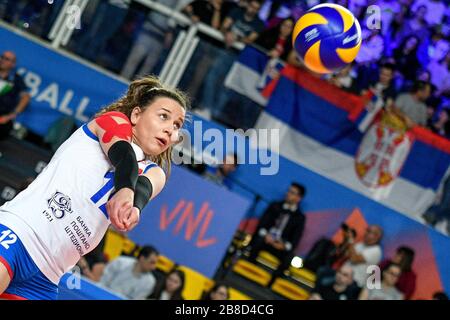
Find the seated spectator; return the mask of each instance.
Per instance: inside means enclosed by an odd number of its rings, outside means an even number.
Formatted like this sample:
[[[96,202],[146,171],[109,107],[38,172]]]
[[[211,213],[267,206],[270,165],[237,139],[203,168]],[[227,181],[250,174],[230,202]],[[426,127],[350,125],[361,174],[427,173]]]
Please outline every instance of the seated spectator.
[[[337,271],[333,282],[329,284],[327,283],[317,283],[309,299],[310,300],[357,300],[360,289],[354,285],[353,275],[353,271],[350,266],[343,266]]]
[[[331,256],[332,268],[335,270],[339,268],[346,262],[347,258],[347,252],[349,249],[349,247],[353,245],[357,236],[357,233],[355,229],[350,227],[346,224],[342,224],[341,229],[343,233],[343,238],[342,242],[337,245],[334,251]]]
[[[224,185],[222,186],[230,187],[230,181],[227,181],[227,177],[233,173],[237,169],[238,163],[238,158],[236,154],[229,154],[224,158],[223,163],[219,165],[217,169],[213,172],[206,170],[203,175],[205,179],[215,183],[219,185]]]
[[[306,190],[303,186],[297,183],[292,183],[285,197],[284,201],[271,203],[262,216],[250,244],[251,249],[250,252],[249,260],[255,262],[260,251],[265,250],[276,256],[280,260],[280,264],[274,273],[271,280],[268,285],[270,286],[276,278],[282,275],[284,270],[288,268],[294,255],[293,253],[299,242],[303,233],[306,218],[300,209],[300,204],[305,195]]]
[[[326,76],[327,81],[339,88],[340,88],[345,91],[356,93],[357,89],[356,88],[356,78],[357,76],[353,69],[354,64],[352,63],[347,65],[337,73]]]
[[[156,280],[154,275],[152,273],[155,269],[159,253],[156,249],[150,246],[144,246],[140,251],[137,258],[121,256],[109,263],[106,267],[100,282],[102,285],[130,299],[144,299],[152,293],[155,287]]]
[[[450,125],[449,116],[450,110],[448,109],[443,109],[439,112],[438,119],[438,120],[432,123],[430,127],[431,131],[435,133],[445,137],[450,138]]]
[[[420,45],[418,49],[417,56],[420,62],[423,67],[428,67],[428,64],[433,61],[438,61],[445,57],[449,49],[449,43],[445,40],[443,34],[437,29],[433,29],[431,37],[425,39]]]
[[[420,6],[426,6],[427,10],[427,15],[426,13],[425,18],[429,26],[439,25],[442,21],[445,13],[446,7],[446,5],[440,0],[416,0],[412,8],[413,12],[417,10]]]
[[[204,293],[202,296],[201,300],[228,300],[229,298],[229,287],[226,285],[222,283],[216,283],[210,291]]]
[[[373,287],[364,287],[359,296],[359,300],[403,300],[403,294],[395,287],[401,274],[401,269],[399,265],[392,263],[387,265],[385,269],[382,273],[382,277],[381,282],[378,287],[376,283]]]
[[[410,128],[416,124],[422,126],[426,126],[427,122],[427,107],[425,101],[430,97],[431,91],[431,87],[429,83],[421,81],[416,81],[413,86],[411,92],[402,94],[397,97],[393,110],[404,118]]]
[[[185,280],[185,275],[183,271],[179,270],[173,270],[168,274],[166,278],[161,280],[157,285],[153,293],[147,297],[149,299],[162,300],[184,300],[183,295],[182,297],[182,292],[184,288]]]
[[[95,282],[100,282],[101,278],[102,278],[107,261],[104,255],[91,255],[90,253],[85,256],[81,258],[77,264],[80,267],[82,275]]]
[[[383,232],[382,228],[377,225],[372,225],[367,228],[363,241],[355,244],[351,243],[346,251],[345,256],[347,260],[343,266],[350,266],[354,273],[354,279],[357,284],[361,288],[365,286],[368,275],[367,268],[372,265],[377,265],[380,263],[382,256],[382,250],[380,244],[379,244],[382,238]]]
[[[417,36],[422,43],[425,40],[430,36],[430,32],[427,30],[428,25],[425,19],[427,12],[427,7],[424,5],[420,5],[412,14],[413,16],[405,21],[401,26],[395,41],[398,44],[402,42],[406,37],[413,35]]]
[[[11,51],[5,51],[0,57],[0,140],[8,137],[13,127],[13,122],[16,117],[25,110],[30,101],[31,97],[28,92],[22,77],[15,71],[16,63],[16,55]]]
[[[381,271],[385,271],[386,267],[393,263],[398,265],[401,269],[401,274],[396,284],[396,288],[404,295],[404,300],[409,300],[414,293],[416,286],[416,281],[417,277],[416,273],[412,270],[412,266],[414,259],[415,254],[414,250],[407,246],[403,246],[398,248],[394,256],[390,259],[385,260],[380,263],[380,267]]]
[[[437,91],[435,95],[445,95],[450,97],[450,50],[443,59],[438,61],[434,60],[429,63],[428,68],[429,72],[430,70],[431,76],[431,83],[436,86]]]
[[[369,89],[377,96],[382,98],[384,102],[385,106],[391,105],[394,100],[396,95],[396,91],[393,79],[395,70],[395,66],[391,63],[385,63],[381,65],[376,76],[371,80],[370,70],[363,68],[358,71],[357,83],[361,88],[360,94],[362,95],[366,94]]]
[[[271,58],[279,58],[282,60],[286,60],[288,55],[292,49],[292,44],[291,37],[295,22],[292,18],[286,18],[280,23],[275,27],[262,31],[258,37],[255,41],[255,44],[261,47],[266,50]]]
[[[375,28],[371,30],[363,29],[362,34],[362,42],[360,50],[355,60],[359,65],[366,64],[370,64],[379,61],[382,57],[383,52],[384,48],[384,42],[383,38],[380,34],[380,30]]]
[[[401,44],[394,52],[394,57],[396,64],[396,68],[403,76],[406,81],[413,82],[416,78],[417,71],[419,70],[420,66],[417,56],[417,51],[419,44],[419,38],[415,35],[410,35],[403,40]]]

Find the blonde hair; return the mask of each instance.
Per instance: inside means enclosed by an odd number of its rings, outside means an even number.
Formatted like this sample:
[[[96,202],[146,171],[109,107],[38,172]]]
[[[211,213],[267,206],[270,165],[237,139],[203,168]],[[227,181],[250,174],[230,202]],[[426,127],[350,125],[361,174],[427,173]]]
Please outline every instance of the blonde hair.
[[[190,100],[188,96],[183,92],[177,88],[173,88],[163,85],[159,79],[155,76],[146,76],[132,81],[128,89],[126,94],[111,104],[99,111],[95,116],[95,118],[107,112],[116,111],[124,113],[131,120],[131,114],[134,108],[138,107],[144,111],[148,107],[159,97],[164,97],[172,99],[179,103],[188,112]],[[168,178],[170,175],[172,146],[157,156],[147,156],[147,158],[153,161],[165,171]]]

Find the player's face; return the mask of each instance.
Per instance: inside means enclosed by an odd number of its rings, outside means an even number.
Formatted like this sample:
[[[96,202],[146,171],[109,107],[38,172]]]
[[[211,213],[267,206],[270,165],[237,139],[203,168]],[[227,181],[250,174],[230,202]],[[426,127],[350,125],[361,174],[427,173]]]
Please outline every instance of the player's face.
[[[159,97],[150,105],[144,109],[136,107],[131,114],[131,121],[133,125],[133,137],[136,143],[141,147],[145,154],[155,156],[162,153],[175,143],[179,141],[180,131],[183,125],[185,117],[185,110],[178,102],[172,99],[164,97]]]

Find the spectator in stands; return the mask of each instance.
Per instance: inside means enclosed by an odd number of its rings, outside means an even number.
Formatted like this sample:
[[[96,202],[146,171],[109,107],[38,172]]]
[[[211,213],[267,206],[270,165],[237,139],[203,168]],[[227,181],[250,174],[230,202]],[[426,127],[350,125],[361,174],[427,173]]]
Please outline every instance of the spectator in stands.
[[[156,281],[155,277],[152,273],[155,269],[159,253],[153,246],[144,246],[140,251],[137,258],[121,256],[109,263],[106,267],[103,275],[101,279],[101,284],[106,287],[130,299],[144,299],[154,291]]]
[[[413,12],[413,16],[409,19],[405,20],[403,24],[399,26],[399,31],[396,37],[395,36],[395,41],[394,45],[402,42],[405,38],[409,36],[414,35],[418,37],[421,43],[429,37],[430,33],[427,28],[428,26],[425,17],[427,13],[427,6],[421,5]]]
[[[131,1],[132,0],[108,0],[100,2],[100,3],[90,24],[87,30],[85,30],[77,44],[77,54],[78,54],[92,61],[94,61],[98,55],[104,48],[109,40],[119,29],[125,20]]]
[[[228,101],[230,95],[229,90],[223,87],[224,80],[237,55],[233,48],[234,42],[239,41],[248,44],[253,43],[264,27],[263,22],[258,17],[258,13],[262,4],[258,0],[253,0],[248,3],[245,9],[238,8],[230,12],[223,22],[221,29],[224,36],[225,48],[217,51],[215,59],[205,79],[200,105],[213,113],[213,117],[217,119],[221,119],[223,109]]]
[[[201,22],[211,26],[218,30],[222,21],[221,11],[222,5],[223,0],[194,0],[183,9],[183,13],[187,14],[191,19],[195,23]]]
[[[199,31],[198,35],[200,39],[198,45],[193,54],[181,81],[181,87],[187,87],[188,92],[193,96],[196,95],[210,67],[214,60],[215,56],[217,40]],[[224,18],[224,9],[225,5],[223,0],[210,0],[206,1],[202,0],[195,0],[186,6],[183,10],[191,19],[194,23],[201,22],[212,27],[213,28],[219,30]]]
[[[407,93],[401,94],[397,97],[395,102],[395,106],[393,110],[401,115],[405,120],[409,127],[411,127],[416,124],[422,126],[426,126],[427,122],[427,107],[425,101],[430,97],[431,91],[431,87],[429,83],[421,81],[416,81],[413,86],[411,92]]]
[[[438,119],[438,120],[432,123],[430,127],[431,130],[435,133],[445,137],[450,138],[450,114],[449,116],[450,110],[448,109],[443,109],[439,112]]]
[[[437,203],[431,205],[425,212],[423,216],[426,222],[432,226],[434,226],[443,220],[447,220],[447,232],[450,236],[450,176],[447,176],[444,181],[442,190],[438,193],[437,197]]]
[[[256,40],[255,39],[255,44],[261,47],[266,50],[271,58],[279,58],[282,60],[286,60],[288,55],[292,49],[292,43],[291,38],[295,22],[292,18],[286,18],[280,23],[275,27],[262,31]]]
[[[369,287],[364,287],[359,297],[359,300],[403,300],[403,296],[401,292],[397,290],[396,285],[401,274],[401,267],[396,264],[392,263],[387,265],[385,269],[382,273],[381,283],[377,287],[377,284]]]
[[[431,37],[425,39],[420,45],[418,49],[417,56],[420,62],[423,67],[428,67],[428,65],[432,60],[438,61],[442,59],[447,53],[449,49],[449,43],[444,38],[444,36],[441,31],[436,28],[432,32]]]
[[[354,273],[354,279],[359,287],[364,287],[368,276],[367,268],[372,265],[377,265],[380,263],[382,256],[382,250],[380,244],[379,244],[382,238],[383,232],[382,228],[377,225],[370,225],[366,231],[363,242],[355,243],[352,240],[351,243],[348,247],[346,254],[347,260],[343,266],[350,266]]]
[[[299,242],[302,236],[306,219],[300,208],[300,204],[305,195],[306,191],[305,187],[300,184],[293,182],[289,188],[288,192],[286,193],[284,201],[271,203],[262,216],[250,244],[251,250],[249,260],[255,262],[260,251],[265,250],[276,256],[281,261],[273,275],[271,280],[269,286],[288,268],[293,257],[293,253]]]
[[[427,14],[425,15],[425,19],[430,26],[438,25],[442,22],[445,12],[446,9],[446,5],[440,0],[416,0],[412,8],[413,12],[417,10],[420,6],[426,6],[427,10]]]
[[[16,55],[11,51],[4,51],[0,57],[0,139],[4,139],[7,138],[13,126],[13,122],[18,115],[25,110],[30,101],[31,97],[26,88],[23,78],[15,71],[16,63]]]
[[[350,266],[342,266],[336,273],[333,283],[317,283],[309,299],[312,300],[357,300],[360,289],[354,284],[353,275],[353,271]]]
[[[81,258],[77,264],[80,267],[82,275],[95,282],[100,282],[104,272],[105,266],[106,268],[107,261],[104,255],[98,255],[89,253]]]
[[[226,179],[237,169],[238,163],[238,158],[236,154],[228,154],[224,159],[222,164],[219,165],[217,169],[213,172],[209,171],[208,170],[204,172],[203,177],[207,180],[211,181],[219,185],[229,187],[231,182]]]
[[[437,90],[436,95],[444,95],[450,98],[450,49],[445,57],[438,61],[434,60],[428,65],[428,69],[431,74],[431,80],[432,84],[436,86]]]
[[[384,48],[384,42],[383,38],[380,34],[380,30],[375,28],[371,30],[363,29],[362,34],[362,42],[360,50],[355,60],[360,65],[364,64],[369,65],[372,63],[379,61],[382,57],[383,52]]]
[[[359,86],[361,86],[360,94],[362,95],[366,94],[369,89],[377,96],[382,98],[384,102],[385,106],[391,105],[394,100],[396,95],[396,91],[393,79],[395,70],[395,66],[391,63],[385,63],[381,65],[381,66],[377,75],[374,79],[371,79],[370,70],[364,68],[360,71],[358,71],[357,81],[356,81]]]
[[[182,297],[182,292],[184,288],[185,280],[185,275],[183,271],[179,270],[173,270],[168,274],[166,278],[159,282],[158,283],[154,291],[147,299],[166,300],[184,300],[183,295]]]
[[[357,89],[356,88],[356,78],[357,76],[353,69],[354,64],[350,63],[343,68],[335,74],[331,74],[326,76],[325,78],[326,78],[328,82],[345,91],[356,93]]]
[[[396,64],[397,69],[403,76],[406,81],[413,82],[416,78],[416,74],[420,67],[420,64],[417,58],[417,51],[419,44],[419,38],[415,35],[410,35],[404,39],[399,47],[394,52],[394,57]]]
[[[162,14],[157,11],[150,11],[143,25],[141,30],[138,34],[135,42],[121,71],[121,76],[128,79],[132,79],[136,71],[139,76],[143,76],[152,72],[159,60],[164,49],[169,48],[173,40],[174,25],[171,25],[171,21],[168,16]],[[160,3],[173,8],[177,8],[182,0],[156,0]],[[142,64],[142,65],[138,71],[137,70],[138,66]]]
[[[412,266],[414,259],[415,253],[413,249],[406,246],[402,246],[397,249],[395,255],[390,259],[385,260],[380,263],[380,267],[381,271],[385,271],[386,267],[393,263],[398,265],[401,270],[401,274],[396,284],[396,288],[403,294],[405,300],[409,300],[414,293],[416,286],[416,282],[417,274],[412,270]]]
[[[226,285],[222,283],[216,283],[209,291],[204,293],[202,296],[201,300],[228,300],[229,298],[229,287]]]

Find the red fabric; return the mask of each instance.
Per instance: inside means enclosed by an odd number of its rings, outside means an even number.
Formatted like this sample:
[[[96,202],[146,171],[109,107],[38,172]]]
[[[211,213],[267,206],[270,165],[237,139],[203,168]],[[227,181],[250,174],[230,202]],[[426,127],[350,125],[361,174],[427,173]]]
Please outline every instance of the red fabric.
[[[411,129],[416,139],[417,140],[429,145],[430,145],[446,153],[450,154],[450,141],[445,138],[440,136],[425,128],[423,127],[417,126]]]
[[[123,113],[119,112],[108,112],[98,117],[95,121],[105,132],[102,139],[103,143],[108,143],[115,137],[126,140],[130,140],[132,135],[132,127],[129,119]],[[128,122],[122,124],[118,124],[112,117],[120,117]]]
[[[286,77],[308,91],[336,106],[348,112],[350,120],[355,121],[364,109],[366,102],[371,98],[370,92],[364,97],[362,97],[346,92],[308,72],[290,65],[288,65],[281,71],[281,75]],[[415,139],[440,150],[450,155],[450,141],[447,139],[438,135],[423,127],[417,126],[411,129]],[[277,85],[278,81],[273,81],[263,92],[263,96],[268,98]]]
[[[284,48],[286,41],[286,39],[278,38],[277,42],[275,46],[275,48],[279,54],[279,56],[282,56],[284,52]]]
[[[9,300],[29,300],[27,299],[26,298],[11,294],[3,293],[4,294],[0,294],[0,299]]]
[[[4,258],[0,256],[0,263],[4,265],[8,272],[10,279],[13,279],[14,274],[9,264]]]
[[[337,107],[347,111],[350,119],[356,119],[365,108],[365,103],[363,99],[356,95],[346,92],[339,88],[315,76],[308,72],[289,65],[282,70],[281,74],[308,91],[323,99]]]
[[[403,293],[404,295],[405,300],[407,300],[411,299],[411,298],[414,293],[416,286],[416,280],[417,276],[414,271],[410,270],[412,271],[402,272],[402,273],[397,282],[396,287],[399,291]],[[379,266],[382,271],[387,267],[387,265],[391,263],[391,260],[383,260],[385,261],[381,262]]]

